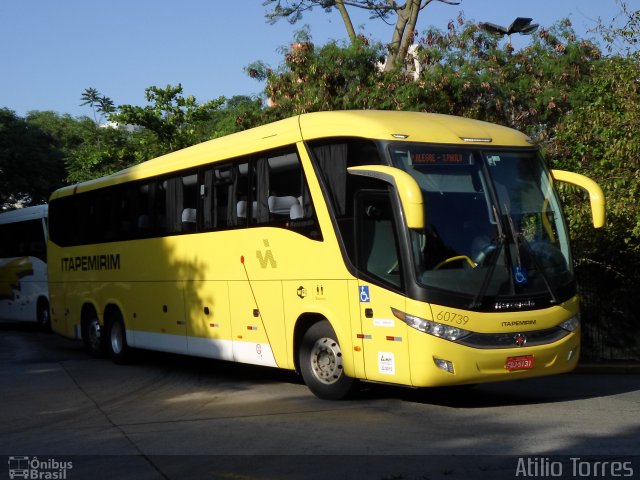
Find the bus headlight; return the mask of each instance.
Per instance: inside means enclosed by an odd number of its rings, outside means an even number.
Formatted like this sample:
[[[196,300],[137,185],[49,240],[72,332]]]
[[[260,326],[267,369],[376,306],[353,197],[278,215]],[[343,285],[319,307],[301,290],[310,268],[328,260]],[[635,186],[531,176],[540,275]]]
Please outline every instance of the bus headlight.
[[[393,315],[411,327],[428,334],[451,341],[456,341],[465,337],[471,334],[471,332],[460,328],[424,319],[392,308]]]
[[[571,332],[578,328],[580,324],[580,314],[576,314],[576,315],[563,322],[559,325],[559,327],[567,331]]]

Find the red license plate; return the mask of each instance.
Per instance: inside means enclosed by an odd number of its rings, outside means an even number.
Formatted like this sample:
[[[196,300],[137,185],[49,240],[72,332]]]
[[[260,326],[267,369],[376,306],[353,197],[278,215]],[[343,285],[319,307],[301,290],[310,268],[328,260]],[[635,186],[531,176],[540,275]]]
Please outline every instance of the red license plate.
[[[525,356],[507,357],[505,364],[505,369],[509,370],[509,371],[530,369],[534,368],[534,355],[527,355]]]

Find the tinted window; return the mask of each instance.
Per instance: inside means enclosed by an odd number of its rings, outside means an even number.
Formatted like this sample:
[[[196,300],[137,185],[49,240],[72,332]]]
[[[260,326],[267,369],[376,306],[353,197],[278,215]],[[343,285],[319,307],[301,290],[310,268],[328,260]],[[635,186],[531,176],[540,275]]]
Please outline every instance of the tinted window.
[[[272,225],[291,229],[316,239],[321,237],[305,178],[297,154],[293,150],[267,154],[175,173],[158,178],[118,185],[54,200],[50,206],[51,240],[63,246],[118,241],[256,225]]]
[[[41,219],[4,224],[0,224],[0,258],[28,256],[33,256],[44,260],[46,256],[46,249],[44,228]]]

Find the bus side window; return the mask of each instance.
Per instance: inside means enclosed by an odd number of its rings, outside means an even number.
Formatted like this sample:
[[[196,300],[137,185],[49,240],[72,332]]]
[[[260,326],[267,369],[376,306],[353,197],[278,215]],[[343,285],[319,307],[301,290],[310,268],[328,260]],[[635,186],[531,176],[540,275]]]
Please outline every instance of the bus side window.
[[[268,204],[268,200],[270,189],[270,167],[268,158],[258,158],[252,162],[252,177],[251,200],[252,216],[250,224],[261,224],[268,223],[270,219],[270,213]]]
[[[232,168],[233,173],[232,178],[232,182],[228,191],[228,203],[229,201],[227,221],[230,226],[246,226],[247,217],[253,214],[253,207],[250,203],[248,198],[249,194],[249,166],[248,162],[244,162],[238,165],[234,165]]]
[[[347,174],[347,168],[352,166],[382,164],[382,158],[375,143],[371,140],[355,138],[330,138],[328,139],[316,140],[308,142],[312,159],[319,174],[327,201],[333,209],[343,244],[350,259],[355,265],[355,241],[353,237],[353,226],[355,219],[353,208],[353,199],[356,192],[369,184],[360,177]]]
[[[307,184],[298,155],[295,150],[280,151],[263,155],[242,161],[207,167],[201,171],[201,180],[199,188],[199,207],[202,211],[200,222],[204,231],[244,226],[271,225],[294,229],[300,233],[315,239],[322,238],[316,223],[294,224],[291,220],[314,219],[314,211]]]
[[[291,151],[272,155],[266,158],[261,158],[255,161],[254,177],[257,211],[254,217],[254,223],[282,223],[286,224],[291,220],[296,220],[312,218],[314,211],[306,181],[298,155],[295,151]]]
[[[365,190],[357,193],[355,199],[358,225],[357,231],[357,264],[359,269],[387,283],[399,288],[402,286],[402,273],[400,267],[400,261],[397,234],[394,223],[393,209],[389,192]]]
[[[159,211],[164,210],[164,233],[170,234],[195,232],[196,228],[197,210],[197,193],[198,185],[196,172],[190,174],[167,178],[161,182],[162,189],[164,193],[164,209],[160,206]]]
[[[197,174],[194,173],[181,178],[183,185],[183,207],[180,213],[181,217],[181,232],[196,232],[197,216],[197,191],[198,187]]]
[[[133,226],[134,237],[139,238],[144,238],[152,236],[153,232],[153,195],[155,184],[153,181],[148,183],[135,183],[131,185],[131,222]]]
[[[200,198],[199,204],[202,211],[201,221],[203,230],[223,229],[245,224],[248,210],[247,199],[248,164],[244,162],[240,164],[225,164],[208,168],[203,171],[199,194]]]

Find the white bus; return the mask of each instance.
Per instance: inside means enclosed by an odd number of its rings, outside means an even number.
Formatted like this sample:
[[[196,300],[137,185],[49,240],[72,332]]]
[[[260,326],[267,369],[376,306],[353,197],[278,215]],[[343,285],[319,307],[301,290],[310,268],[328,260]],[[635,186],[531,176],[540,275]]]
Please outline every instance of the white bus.
[[[50,323],[47,277],[46,248],[47,216],[48,209],[47,204],[13,210],[0,214],[0,321],[18,322],[16,321],[35,322],[47,329]]]

